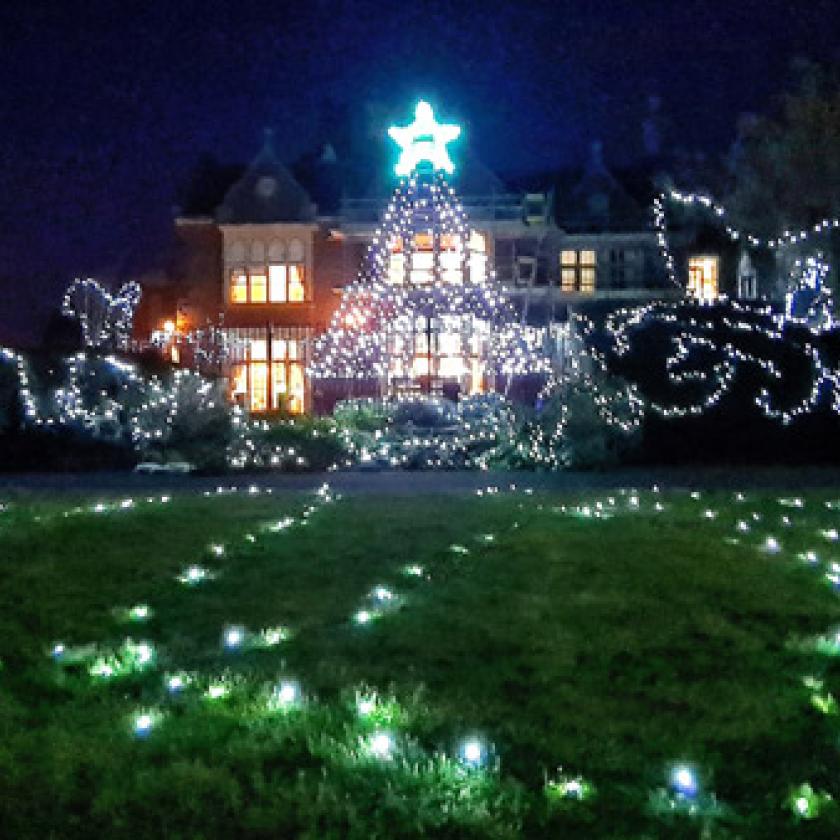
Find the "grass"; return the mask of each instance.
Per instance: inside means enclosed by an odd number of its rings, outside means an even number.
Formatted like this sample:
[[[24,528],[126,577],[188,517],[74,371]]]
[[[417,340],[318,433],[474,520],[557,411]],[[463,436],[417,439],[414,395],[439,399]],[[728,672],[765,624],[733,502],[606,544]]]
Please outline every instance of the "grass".
[[[582,498],[514,493],[464,497],[329,500],[290,495],[242,494],[136,502],[95,512],[89,502],[19,500],[0,514],[0,825],[9,837],[477,837],[837,837],[840,833],[840,722],[833,699],[840,697],[840,662],[808,641],[840,624],[840,600],[825,576],[839,555],[829,532],[840,518],[829,494],[804,494],[801,508],[781,503],[777,495],[624,494]],[[669,773],[680,764],[690,768],[701,788],[696,797],[680,799],[669,786]],[[119,649],[126,638],[151,643],[155,656],[147,664]],[[193,587],[175,579],[191,564],[201,564],[216,576]],[[592,797],[564,796],[563,778],[592,786]],[[291,637],[267,646],[253,633],[282,626]],[[245,645],[226,650],[224,631],[244,627]],[[802,784],[811,786],[807,816],[793,813]],[[464,761],[463,745],[472,737],[481,748],[480,762]],[[147,620],[131,622],[129,608],[148,604]],[[118,669],[110,679],[90,675],[103,662]],[[177,673],[184,687],[170,693],[166,681]],[[816,564],[799,559],[809,549],[819,554]],[[57,640],[66,646],[62,657],[49,655]],[[768,535],[779,541],[780,551],[768,551]],[[366,624],[353,619],[364,609],[372,616]],[[379,585],[394,597],[375,598]]]

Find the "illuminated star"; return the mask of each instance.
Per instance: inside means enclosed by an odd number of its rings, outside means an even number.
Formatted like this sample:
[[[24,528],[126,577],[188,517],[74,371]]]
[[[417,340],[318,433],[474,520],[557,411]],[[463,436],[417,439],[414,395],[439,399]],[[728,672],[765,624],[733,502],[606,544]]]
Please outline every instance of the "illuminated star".
[[[388,134],[401,148],[400,158],[395,167],[395,171],[398,176],[407,176],[422,162],[429,162],[434,170],[442,170],[451,175],[454,170],[454,165],[446,146],[460,136],[461,130],[460,126],[453,124],[439,124],[435,119],[432,107],[426,101],[419,101],[416,107],[414,123],[404,127],[393,126],[388,129]]]

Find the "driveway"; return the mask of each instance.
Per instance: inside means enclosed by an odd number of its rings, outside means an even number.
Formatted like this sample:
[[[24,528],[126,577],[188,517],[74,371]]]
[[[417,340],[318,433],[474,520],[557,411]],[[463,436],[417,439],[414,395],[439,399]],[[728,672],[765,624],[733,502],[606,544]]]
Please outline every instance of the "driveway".
[[[809,488],[840,488],[840,467],[787,468],[664,467],[660,468],[631,468],[602,472],[578,472],[566,471],[555,473],[456,471],[448,472],[361,472],[357,471],[300,474],[240,473],[219,477],[141,475],[125,472],[0,474],[0,500],[18,495],[62,494],[79,495],[104,495],[215,491],[217,487],[246,487],[253,485],[279,492],[311,490],[327,482],[336,490],[347,495],[395,495],[467,493],[491,486],[504,489],[512,485],[546,491],[579,491],[625,487],[644,489],[657,485],[665,489],[784,489],[790,491]]]

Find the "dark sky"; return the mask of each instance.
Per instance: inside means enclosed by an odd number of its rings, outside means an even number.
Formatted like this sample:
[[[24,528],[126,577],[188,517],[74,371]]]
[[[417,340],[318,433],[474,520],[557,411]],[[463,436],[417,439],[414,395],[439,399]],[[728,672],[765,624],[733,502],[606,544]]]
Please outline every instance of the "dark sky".
[[[608,160],[624,163],[638,146],[640,122],[648,94],[661,95],[673,144],[719,152],[731,142],[738,113],[766,110],[784,82],[793,56],[839,59],[840,17],[836,0],[702,2],[698,0],[553,0],[549,2],[323,2],[214,2],[210,0],[5,2],[0,13],[0,255],[0,340],[32,327],[75,275],[121,276],[159,253],[169,231],[176,189],[204,152],[228,162],[247,162],[258,149],[263,126],[275,127],[278,153],[289,162],[344,126],[327,125],[337,105],[356,115],[356,124],[408,118],[417,95],[428,97],[465,126],[466,140],[484,162],[501,174],[527,173],[580,162],[591,139],[604,139]]]

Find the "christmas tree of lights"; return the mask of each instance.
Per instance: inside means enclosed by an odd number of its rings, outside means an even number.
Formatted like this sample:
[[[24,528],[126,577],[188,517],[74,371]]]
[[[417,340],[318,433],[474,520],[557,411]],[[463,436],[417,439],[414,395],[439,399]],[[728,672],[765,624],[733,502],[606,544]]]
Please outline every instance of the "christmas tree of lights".
[[[346,288],[327,332],[317,341],[310,373],[314,378],[378,380],[384,395],[435,391],[447,382],[466,395],[494,389],[500,378],[548,371],[548,360],[540,350],[541,335],[520,324],[515,308],[494,282],[485,236],[470,227],[463,207],[444,176],[455,168],[445,146],[460,134],[459,126],[437,124],[430,105],[420,102],[411,126],[390,128],[389,134],[402,148],[395,170],[400,179],[370,246],[360,276]]]

